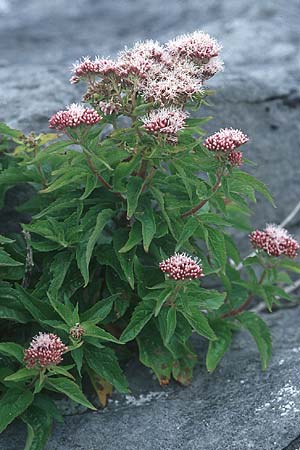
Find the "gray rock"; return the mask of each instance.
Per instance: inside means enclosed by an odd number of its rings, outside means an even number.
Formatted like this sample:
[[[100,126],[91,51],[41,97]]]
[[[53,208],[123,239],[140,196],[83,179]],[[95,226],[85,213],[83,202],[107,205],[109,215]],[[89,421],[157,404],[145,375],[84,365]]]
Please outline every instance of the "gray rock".
[[[64,426],[55,426],[54,433],[47,446],[46,450],[113,450],[121,448],[125,450],[169,450],[173,449],[188,450],[269,450],[296,449],[295,443],[290,447],[286,447],[299,435],[300,425],[300,388],[299,377],[300,363],[299,359],[300,347],[299,311],[294,309],[276,312],[265,317],[271,328],[274,345],[273,357],[270,366],[266,372],[261,372],[258,354],[252,339],[244,332],[236,335],[233,345],[214,374],[208,374],[204,368],[205,348],[202,339],[195,339],[201,365],[197,368],[193,383],[188,388],[183,388],[173,383],[162,390],[151,377],[146,369],[132,361],[126,371],[133,392],[130,396],[114,395],[108,407],[102,411],[66,417]],[[4,450],[21,450],[25,432],[22,427],[11,426],[0,438],[0,448]]]

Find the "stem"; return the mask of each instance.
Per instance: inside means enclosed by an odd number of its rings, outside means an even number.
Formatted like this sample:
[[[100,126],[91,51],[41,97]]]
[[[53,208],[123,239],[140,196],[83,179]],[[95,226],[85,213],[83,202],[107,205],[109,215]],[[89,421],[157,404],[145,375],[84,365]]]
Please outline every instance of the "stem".
[[[102,184],[105,187],[109,190],[111,190],[113,189],[111,185],[98,173],[93,163],[90,158],[90,157],[87,156],[86,161],[87,159],[87,163],[92,172]],[[124,198],[120,192],[114,192],[114,194],[118,196],[124,200]]]
[[[217,179],[213,187],[212,188],[212,192],[210,196],[203,200],[197,205],[191,209],[182,214],[181,213],[181,218],[184,218],[194,214],[202,208],[213,196],[217,191],[221,185],[221,179],[224,173],[225,168],[222,168],[217,177]]]
[[[148,176],[145,179],[142,186],[141,192],[143,193],[145,190],[148,184],[149,184],[153,177],[155,173],[155,167],[152,167],[150,171]]]
[[[92,172],[98,179],[107,189],[112,190],[112,186],[107,182],[106,181],[97,171],[93,163],[89,157],[87,157],[87,163]]]
[[[141,163],[140,169],[138,173],[138,177],[139,176],[144,179],[145,179],[146,175],[146,173],[148,165],[148,160],[144,160],[144,158]]]
[[[247,308],[251,303],[253,299],[254,295],[252,294],[250,294],[246,300],[241,306],[226,313],[221,316],[222,319],[235,316],[246,310]],[[264,280],[267,273],[266,269],[264,269],[261,276],[259,281],[258,284],[261,285]]]

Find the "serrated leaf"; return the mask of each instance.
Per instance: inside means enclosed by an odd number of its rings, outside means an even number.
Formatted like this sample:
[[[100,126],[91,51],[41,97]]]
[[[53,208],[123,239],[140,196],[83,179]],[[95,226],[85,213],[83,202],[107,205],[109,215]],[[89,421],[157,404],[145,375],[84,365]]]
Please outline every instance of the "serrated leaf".
[[[96,324],[102,321],[107,317],[111,310],[113,305],[114,300],[118,298],[120,294],[114,294],[114,295],[99,301],[85,312],[81,313],[80,317],[83,322],[87,322]]]
[[[143,204],[143,212],[136,215],[137,219],[141,222],[142,226],[143,245],[144,247],[145,252],[149,252],[149,247],[155,235],[156,231],[156,225],[155,218],[153,212],[153,208],[151,204],[150,199]]]
[[[238,315],[237,318],[239,320],[243,327],[247,329],[251,334],[255,341],[259,351],[261,359],[262,368],[264,371],[267,367],[271,357],[272,349],[272,341],[268,326],[259,316],[252,312],[247,311]]]
[[[46,384],[46,388],[62,393],[66,395],[74,401],[92,410],[96,410],[96,408],[89,402],[80,389],[78,385],[74,382],[66,378],[62,377],[56,378],[51,378],[47,380]]]
[[[20,362],[22,362],[24,357],[24,349],[21,345],[14,343],[6,342],[8,343],[2,342],[0,344],[0,354],[3,354],[7,356],[10,356],[16,359]]]
[[[33,401],[34,397],[31,391],[22,391],[14,388],[6,391],[1,398],[0,403],[0,432],[1,434],[12,421],[23,413],[30,405]]]
[[[138,177],[130,177],[127,187],[127,218],[131,218],[135,212],[136,209],[138,204],[139,197],[142,191],[143,182],[142,178]]]
[[[217,340],[209,342],[209,345],[206,357],[206,367],[209,372],[213,372],[219,363],[223,356],[230,346],[232,338],[232,334],[229,326],[225,323],[221,321],[217,321],[212,324],[212,328],[213,328],[217,337]]]
[[[9,267],[22,266],[23,264],[24,263],[15,260],[4,250],[0,248],[0,267]]]
[[[224,267],[226,263],[226,250],[224,236],[220,231],[210,227],[205,228],[208,232],[208,246],[210,250],[214,256],[219,267]]]
[[[23,422],[27,425],[27,437],[24,450],[43,450],[48,439],[51,433],[53,418],[44,411],[36,407],[31,406],[26,412],[22,414],[21,418]]]
[[[16,372],[10,375],[5,378],[5,381],[16,381],[14,382],[22,381],[28,379],[29,379],[38,375],[39,371],[37,368],[21,368]]]
[[[178,239],[178,242],[175,249],[176,253],[189,239],[189,238],[193,236],[199,226],[199,223],[196,217],[189,217],[184,225],[181,233]]]
[[[89,322],[84,322],[80,324],[83,327],[84,331],[84,336],[87,336],[94,337],[102,341],[112,342],[117,343],[121,343],[116,338],[106,331]]]
[[[216,340],[217,338],[206,317],[200,310],[198,307],[188,305],[182,302],[183,307],[179,309],[192,327],[198,334],[203,336],[210,340]]]
[[[128,239],[124,246],[119,250],[119,253],[125,253],[131,250],[142,241],[143,238],[142,233],[142,229],[141,225],[137,220],[133,225],[130,230]]]
[[[155,305],[154,300],[144,300],[138,304],[135,308],[133,312],[129,323],[121,335],[120,340],[123,344],[134,339],[138,335],[154,314],[154,309]]]
[[[176,312],[176,308],[174,307],[169,307],[166,318],[166,333],[164,341],[166,345],[167,345],[174,334],[176,327],[177,320]]]
[[[101,349],[88,345],[85,351],[85,355],[86,361],[89,367],[97,374],[108,382],[112,384],[118,391],[124,393],[128,393],[128,384],[126,379],[118,363],[115,353],[111,349],[103,347]]]

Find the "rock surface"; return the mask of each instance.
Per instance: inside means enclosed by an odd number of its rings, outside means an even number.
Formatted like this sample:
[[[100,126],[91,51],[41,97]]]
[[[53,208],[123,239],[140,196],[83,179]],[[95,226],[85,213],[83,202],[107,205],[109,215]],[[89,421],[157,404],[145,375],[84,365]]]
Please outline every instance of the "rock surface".
[[[288,446],[296,438],[300,430],[300,384],[299,380],[300,362],[300,346],[299,309],[278,311],[265,317],[270,326],[274,344],[273,356],[270,366],[266,372],[261,372],[258,354],[254,344],[246,333],[238,333],[230,350],[214,373],[209,375],[204,368],[204,351],[203,342],[199,339],[195,339],[201,365],[197,368],[192,386],[183,388],[173,383],[165,389],[161,389],[146,370],[133,361],[126,370],[133,393],[129,396],[114,395],[108,407],[103,411],[65,417],[65,425],[55,427],[55,431],[46,448],[48,450],[142,450],[249,450],[296,450],[300,445],[299,440]],[[0,448],[4,450],[21,450],[24,439],[24,428],[12,426],[0,438]]]

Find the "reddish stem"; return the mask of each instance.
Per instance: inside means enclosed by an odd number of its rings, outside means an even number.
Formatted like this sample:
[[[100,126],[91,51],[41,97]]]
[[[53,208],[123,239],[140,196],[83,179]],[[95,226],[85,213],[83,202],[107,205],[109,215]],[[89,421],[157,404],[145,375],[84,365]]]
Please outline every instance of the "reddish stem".
[[[222,319],[235,316],[246,310],[251,303],[251,302],[253,298],[253,294],[250,294],[246,300],[241,306],[226,313],[221,316]],[[261,285],[266,275],[266,270],[264,270],[258,283],[260,285]]]
[[[221,179],[224,172],[224,168],[219,174],[216,181],[212,189],[212,194],[207,198],[203,200],[197,205],[191,209],[182,214],[181,213],[181,218],[184,218],[194,214],[198,211],[206,204],[219,188],[221,185]]]

